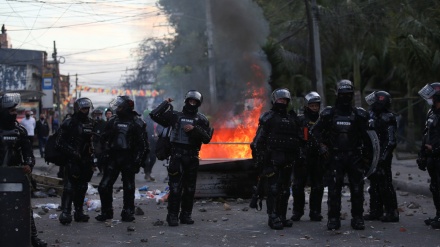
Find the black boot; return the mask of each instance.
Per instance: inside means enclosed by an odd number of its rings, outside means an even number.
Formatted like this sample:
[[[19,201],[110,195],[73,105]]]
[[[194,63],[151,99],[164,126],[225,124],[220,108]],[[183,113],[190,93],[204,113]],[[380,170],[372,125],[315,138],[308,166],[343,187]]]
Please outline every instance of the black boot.
[[[324,218],[323,217],[320,212],[316,211],[310,211],[309,216],[311,221],[320,221]]]
[[[355,230],[364,230],[365,228],[365,226],[363,218],[359,216],[356,216],[351,219],[351,227]]]
[[[31,242],[33,247],[47,247],[47,243],[46,242],[42,240],[37,237],[31,237]]]
[[[380,219],[384,216],[380,213],[377,213],[373,211],[371,211],[367,214],[366,214],[363,216],[364,220],[371,221],[377,221],[382,220]]]
[[[74,218],[75,222],[88,222],[89,218],[90,219],[89,215],[88,215],[84,213],[82,208],[76,208],[74,214]]]
[[[336,230],[340,229],[341,225],[341,222],[339,218],[330,218],[328,219],[327,228],[329,230]]]
[[[98,221],[102,221],[101,222],[105,221],[109,219],[113,219],[113,210],[111,209],[107,210],[102,210],[100,214],[94,218]]]
[[[285,216],[281,216],[280,218],[284,227],[292,227],[293,225],[293,221],[290,219],[286,219],[286,217]]]
[[[131,222],[135,220],[134,214],[134,210],[130,209],[123,209],[121,212],[121,220],[124,222]]]
[[[301,212],[293,211],[293,214],[290,219],[293,221],[300,221],[300,220],[303,215],[303,213]]]
[[[59,219],[60,223],[64,225],[70,224],[72,221],[72,217],[71,213],[67,212],[64,212],[64,211],[60,214]]]
[[[384,222],[399,222],[399,212],[396,210],[392,210],[392,211],[385,213],[385,214],[382,218],[381,216],[381,221]]]
[[[438,219],[436,220],[432,220],[430,224],[431,226],[431,228],[436,229],[440,229],[440,219],[439,217],[435,217]]]
[[[178,226],[179,224],[178,215],[176,214],[168,213],[166,219],[167,222],[169,226]]]
[[[282,230],[284,228],[283,223],[279,216],[278,216],[275,214],[271,214],[270,216],[269,214],[268,225],[269,225],[271,229],[280,230]]]
[[[194,220],[191,217],[191,213],[189,212],[184,212],[183,210],[180,214],[179,219],[180,219],[180,223],[183,224],[194,224]]]
[[[32,216],[31,217],[31,242],[33,247],[46,247],[47,245],[47,243],[39,238],[38,239],[38,235],[36,227],[35,222]]]
[[[71,193],[68,193],[64,192],[62,196],[62,200],[61,204],[62,212],[59,217],[59,220],[61,224],[66,225],[71,223],[72,221],[72,217],[71,213],[72,207],[72,198]]]

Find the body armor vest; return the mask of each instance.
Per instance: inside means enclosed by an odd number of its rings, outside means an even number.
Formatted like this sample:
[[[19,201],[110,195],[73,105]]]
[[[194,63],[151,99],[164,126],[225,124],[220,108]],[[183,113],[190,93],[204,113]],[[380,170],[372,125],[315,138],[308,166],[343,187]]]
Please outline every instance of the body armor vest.
[[[11,166],[16,164],[11,164],[11,162],[15,161],[16,157],[19,153],[19,149],[17,149],[17,145],[19,141],[20,137],[20,134],[18,129],[15,129],[11,130],[0,130],[1,145],[0,150],[0,166]],[[21,159],[21,156],[19,156],[19,159]]]
[[[355,124],[355,120],[356,116],[354,110],[349,116],[333,115],[332,125],[333,125],[330,139],[331,145],[334,149],[339,150],[352,150],[357,148],[359,143],[359,138]]]
[[[116,150],[126,150],[130,149],[131,145],[130,144],[130,140],[128,134],[130,127],[131,121],[121,121],[120,119],[116,119],[114,125],[115,130],[116,134],[113,138],[113,139],[111,143],[110,148]]]
[[[178,119],[174,127],[171,132],[170,139],[171,143],[187,144],[188,145],[192,144],[194,145],[196,144],[192,143],[190,139],[188,134],[184,131],[183,127],[188,124],[195,126],[196,121],[197,122],[198,118],[197,116],[191,117],[186,116],[182,114],[178,114]]]
[[[299,139],[298,141],[299,136],[298,127],[295,121],[290,115],[282,116],[278,114],[274,114],[271,120],[272,127],[267,140],[268,149],[272,150],[281,151],[290,151],[299,148]]]

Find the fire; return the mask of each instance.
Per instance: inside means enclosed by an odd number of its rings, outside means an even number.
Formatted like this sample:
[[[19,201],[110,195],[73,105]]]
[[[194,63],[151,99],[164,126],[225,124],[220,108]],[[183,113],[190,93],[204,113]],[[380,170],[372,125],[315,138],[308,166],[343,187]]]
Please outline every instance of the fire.
[[[244,159],[252,157],[251,153],[250,144],[255,136],[258,125],[258,120],[261,114],[263,107],[263,99],[265,96],[265,92],[264,88],[253,90],[248,94],[250,98],[246,102],[245,107],[249,109],[244,110],[242,114],[235,116],[224,116],[224,120],[214,126],[214,135],[209,145],[203,145],[199,156],[203,159],[208,159],[239,158]]]

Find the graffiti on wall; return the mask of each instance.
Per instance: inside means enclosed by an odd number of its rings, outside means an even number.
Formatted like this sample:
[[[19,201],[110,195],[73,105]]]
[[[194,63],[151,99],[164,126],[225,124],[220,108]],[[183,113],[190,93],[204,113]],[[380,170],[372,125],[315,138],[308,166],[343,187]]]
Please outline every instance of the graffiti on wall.
[[[0,65],[0,75],[1,89],[2,91],[17,90],[25,90],[26,88],[26,65],[13,66],[9,65]]]

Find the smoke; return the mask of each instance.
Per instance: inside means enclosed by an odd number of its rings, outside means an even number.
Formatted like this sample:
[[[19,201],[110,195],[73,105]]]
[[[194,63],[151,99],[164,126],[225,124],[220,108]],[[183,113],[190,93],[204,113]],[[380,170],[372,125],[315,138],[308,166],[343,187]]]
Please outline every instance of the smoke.
[[[173,78],[172,91],[177,102],[182,102],[184,94],[191,89],[199,90],[204,96],[204,101],[201,111],[213,116],[212,108],[209,104],[210,100],[209,78],[208,69],[209,63],[215,63],[217,98],[218,105],[217,110],[224,113],[238,110],[236,108],[244,107],[244,102],[248,96],[249,88],[269,88],[268,81],[270,73],[270,66],[261,48],[269,34],[269,26],[263,15],[261,8],[251,0],[211,0],[212,30],[214,57],[213,61],[208,61],[208,55],[206,51],[207,43],[206,16],[206,0],[196,1],[181,0],[179,4],[186,3],[183,9],[188,11],[180,17],[192,25],[188,29],[182,28],[178,31],[179,45],[175,48],[173,56],[173,65],[177,64],[191,68],[184,75],[180,74],[178,78]]]

